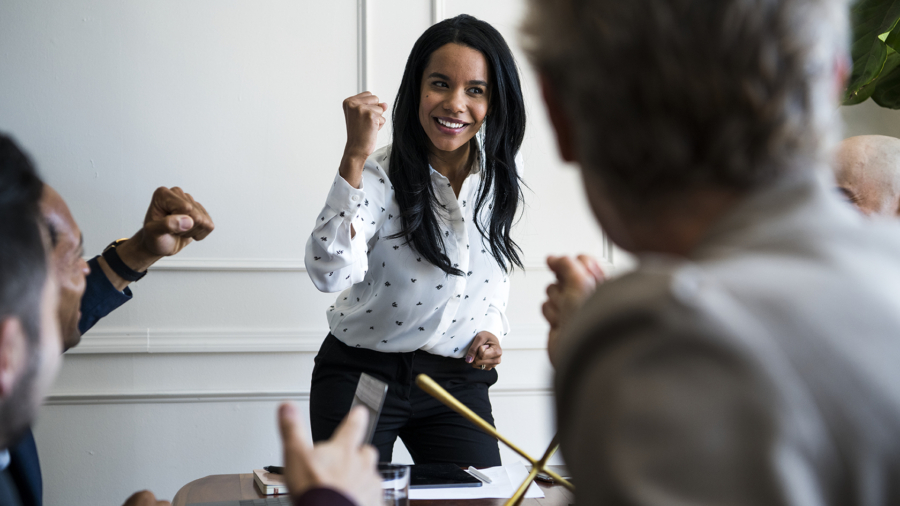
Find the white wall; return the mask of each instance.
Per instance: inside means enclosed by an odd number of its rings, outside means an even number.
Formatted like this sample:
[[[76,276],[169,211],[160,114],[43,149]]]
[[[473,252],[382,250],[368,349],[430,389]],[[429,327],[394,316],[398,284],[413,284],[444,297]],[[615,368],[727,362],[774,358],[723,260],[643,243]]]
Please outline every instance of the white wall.
[[[359,38],[358,0],[301,1],[201,0],[0,0],[0,130],[13,133],[32,154],[46,178],[67,200],[84,232],[87,251],[94,254],[112,239],[131,235],[139,226],[154,187],[180,185],[193,194],[212,213],[218,228],[207,240],[189,247],[178,258],[162,262],[134,288],[136,298],[101,323],[70,353],[36,428],[48,505],[118,505],[133,491],[147,487],[170,499],[182,484],[209,474],[243,472],[280,461],[273,411],[280,399],[297,399],[305,411],[313,356],[328,329],[323,315],[333,296],[316,292],[302,267],[303,245],[337,166],[345,137],[340,104],[364,79],[370,89],[392,103],[410,47],[432,20],[466,11],[492,23],[508,38],[521,65],[530,117],[524,154],[527,210],[515,233],[525,252],[527,272],[515,274],[509,316],[514,331],[506,338],[500,383],[491,391],[498,428],[535,454],[542,451],[552,436],[552,402],[539,306],[550,278],[542,259],[550,253],[589,252],[616,262],[588,214],[575,171],[559,162],[532,71],[517,46],[516,27],[523,8],[520,0],[367,0],[367,37]],[[868,104],[845,110],[848,134],[879,133],[900,136],[900,114]],[[504,450],[504,460],[517,458]]]
[[[64,367],[36,426],[47,506],[119,504],[136,489],[148,488],[168,499],[186,482],[211,474],[244,472],[281,461],[273,414],[279,399],[296,399],[305,411],[314,354],[327,331],[324,311],[334,297],[315,290],[302,266],[303,246],[337,168],[345,137],[340,101],[357,92],[359,80],[392,104],[409,49],[433,19],[467,12],[493,23],[514,47],[522,70],[529,116],[524,155],[527,209],[514,234],[524,249],[527,272],[515,274],[509,313],[513,331],[505,340],[500,382],[491,392],[498,428],[536,455],[544,449],[553,433],[550,369],[544,351],[545,326],[538,310],[550,278],[542,259],[549,253],[590,252],[601,257],[608,251],[585,206],[575,169],[560,164],[532,72],[519,48],[515,29],[523,9],[519,0],[433,2],[402,0],[366,0],[367,37],[359,38],[359,1],[237,0],[0,0],[0,131],[11,132],[32,155],[46,180],[65,197],[84,232],[87,253],[96,254],[112,239],[129,236],[138,228],[155,187],[181,185],[210,210],[218,228],[209,238],[159,266],[133,287],[135,298],[84,336],[81,346],[66,354]],[[409,461],[401,448],[396,459]],[[517,458],[504,449],[503,460]]]
[[[844,136],[847,137],[861,135],[885,135],[900,138],[900,111],[881,108],[870,99],[860,105],[840,108],[845,123]]]

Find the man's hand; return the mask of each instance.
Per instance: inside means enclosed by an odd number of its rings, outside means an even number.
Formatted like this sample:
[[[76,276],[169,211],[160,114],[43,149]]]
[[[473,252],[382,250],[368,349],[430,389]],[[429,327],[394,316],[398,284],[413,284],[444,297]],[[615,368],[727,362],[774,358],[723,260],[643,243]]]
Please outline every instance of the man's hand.
[[[145,271],[162,257],[175,255],[194,240],[202,240],[214,230],[214,224],[204,207],[191,196],[178,187],[168,188],[160,187],[154,193],[142,227],[135,235],[117,247],[117,252],[122,261],[133,270],[140,272]],[[102,257],[99,261],[104,272],[116,288],[121,291],[130,283],[117,276]]]
[[[140,248],[144,254],[157,260],[162,257],[175,255],[194,240],[203,240],[214,230],[214,224],[204,207],[191,196],[178,187],[169,188],[161,187],[155,191],[146,215],[143,228],[132,238],[135,246]]]
[[[489,332],[485,331],[477,333],[468,350],[465,358],[466,362],[472,364],[472,367],[489,371],[501,363],[502,348],[496,336]]]
[[[128,499],[122,506],[171,506],[171,502],[162,500],[157,501],[153,493],[147,490],[137,492],[130,497]]]
[[[565,326],[571,320],[587,299],[595,290],[597,285],[604,281],[605,276],[597,261],[593,258],[585,255],[579,255],[576,260],[566,256],[560,257],[549,256],[547,260],[548,267],[556,274],[557,281],[547,287],[548,300],[542,305],[542,312],[551,326],[548,341],[548,352],[551,362],[554,362],[558,337]]]
[[[353,408],[329,440],[312,446],[302,436],[295,406],[289,402],[279,406],[279,423],[284,451],[284,475],[290,494],[295,499],[311,488],[326,487],[334,489],[344,494],[361,506],[381,506],[382,500],[381,479],[376,469],[378,454],[374,447],[362,444],[367,428],[368,412],[362,407]]]

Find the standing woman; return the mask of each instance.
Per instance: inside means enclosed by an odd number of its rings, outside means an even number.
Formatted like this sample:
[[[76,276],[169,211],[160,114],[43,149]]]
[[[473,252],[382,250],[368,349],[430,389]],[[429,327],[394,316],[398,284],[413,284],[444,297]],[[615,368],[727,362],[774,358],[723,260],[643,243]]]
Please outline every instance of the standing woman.
[[[518,247],[509,235],[522,195],[515,160],[524,135],[525,113],[516,63],[504,39],[491,25],[466,14],[434,24],[414,43],[394,106],[392,144],[375,151],[377,132],[384,125],[387,105],[367,91],[343,101],[348,137],[339,171],[307,244],[305,261],[310,277],[321,292],[342,292],[327,312],[330,330],[316,358],[309,401],[313,440],[327,440],[348,411],[362,371],[388,383],[389,390],[373,441],[382,461],[390,462],[395,439],[400,436],[416,463],[443,462],[480,467],[501,465],[497,441],[414,385],[415,376],[424,372],[488,422],[493,423],[488,388],[496,382],[502,350],[500,343],[509,328],[505,313],[509,291],[508,272],[515,266],[522,267]]]

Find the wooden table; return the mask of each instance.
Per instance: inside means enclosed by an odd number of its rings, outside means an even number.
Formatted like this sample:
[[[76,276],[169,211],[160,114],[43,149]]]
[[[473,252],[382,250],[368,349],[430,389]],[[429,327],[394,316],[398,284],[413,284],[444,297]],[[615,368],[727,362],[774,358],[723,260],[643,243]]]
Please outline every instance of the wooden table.
[[[255,499],[265,497],[254,484],[253,474],[242,474],[212,475],[191,482],[183,486],[178,492],[172,502],[173,506],[185,506],[193,503],[245,499]],[[526,499],[521,502],[522,506],[567,506],[574,503],[574,495],[564,487],[557,485],[549,485],[536,481],[546,496],[541,499]],[[502,506],[507,499],[471,499],[467,500],[414,500],[410,502],[416,506],[449,506],[453,504],[465,504],[465,506]]]

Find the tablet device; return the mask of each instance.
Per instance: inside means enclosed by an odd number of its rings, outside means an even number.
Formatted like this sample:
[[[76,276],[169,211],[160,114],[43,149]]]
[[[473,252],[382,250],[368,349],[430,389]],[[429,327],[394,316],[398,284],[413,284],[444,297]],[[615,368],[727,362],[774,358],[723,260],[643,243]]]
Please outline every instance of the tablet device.
[[[411,475],[410,488],[438,488],[461,487],[478,487],[482,486],[482,482],[459,467],[453,464],[447,463],[438,463],[436,464],[418,464],[411,466]]]
[[[364,443],[371,444],[388,388],[387,384],[365,373],[361,373],[357,388],[351,405],[351,409],[360,404],[366,407],[369,413],[368,427]]]

